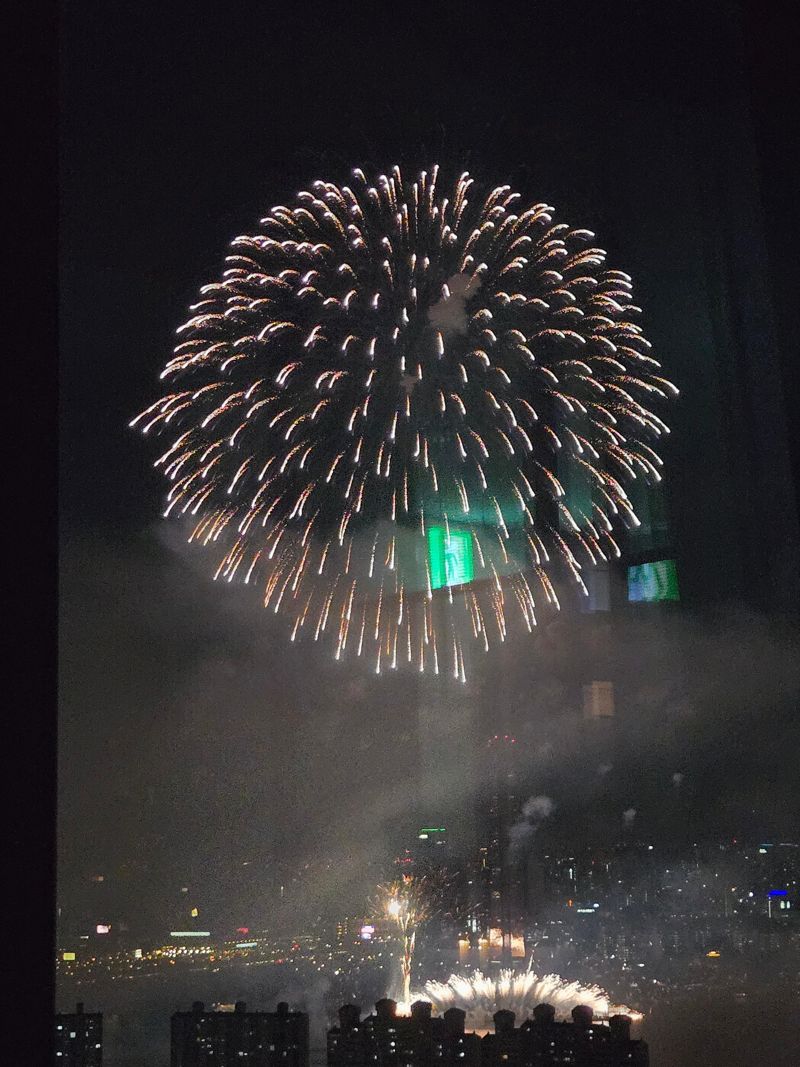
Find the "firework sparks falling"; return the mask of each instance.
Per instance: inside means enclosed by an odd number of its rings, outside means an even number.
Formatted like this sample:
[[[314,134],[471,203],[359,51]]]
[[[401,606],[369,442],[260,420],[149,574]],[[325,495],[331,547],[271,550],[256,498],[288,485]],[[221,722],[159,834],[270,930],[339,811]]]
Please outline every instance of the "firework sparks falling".
[[[170,442],[155,463],[169,482],[165,513],[191,522],[189,540],[208,547],[216,579],[257,585],[265,606],[288,617],[292,641],[306,634],[329,644],[335,657],[367,655],[377,672],[408,664],[465,680],[464,647],[504,641],[511,624],[532,630],[542,612],[558,609],[552,571],[565,571],[585,593],[584,568],[619,554],[613,525],[638,525],[626,488],[635,479],[658,483],[662,462],[654,447],[669,430],[650,405],[678,392],[664,377],[642,332],[628,274],[605,267],[605,252],[593,244],[594,233],[556,221],[553,207],[541,202],[525,208],[508,185],[480,190],[466,172],[443,188],[437,165],[408,182],[396,166],[373,181],[357,168],[350,186],[315,180],[290,206],[274,205],[255,234],[235,237],[221,277],[202,287],[163,373],[164,394],[131,422],[145,433],[163,433]],[[437,530],[442,539],[441,574],[432,564],[428,541]],[[568,490],[578,480],[586,488],[578,502]]]
[[[400,959],[402,988],[400,998],[403,1004],[410,1004],[410,995],[413,959],[418,928],[430,918],[435,909],[437,888],[433,879],[416,875],[404,875],[391,883],[378,887],[378,910],[398,928],[401,944],[401,955]]]
[[[568,1017],[572,1009],[579,1005],[589,1005],[597,1017],[606,1018],[616,1013],[625,1013],[635,1020],[643,1018],[640,1013],[624,1006],[612,1003],[607,993],[598,985],[569,982],[554,974],[540,976],[529,970],[519,973],[509,970],[500,971],[497,976],[486,976],[477,970],[471,973],[451,975],[446,982],[427,981],[421,994],[411,994],[411,999],[425,999],[432,1003],[440,1015],[450,1007],[459,1007],[467,1013],[467,1026],[472,1029],[484,1030],[492,1028],[492,1015],[499,1009],[513,1010],[519,1022],[528,1017],[537,1004],[547,1002],[555,1008],[557,1017]]]

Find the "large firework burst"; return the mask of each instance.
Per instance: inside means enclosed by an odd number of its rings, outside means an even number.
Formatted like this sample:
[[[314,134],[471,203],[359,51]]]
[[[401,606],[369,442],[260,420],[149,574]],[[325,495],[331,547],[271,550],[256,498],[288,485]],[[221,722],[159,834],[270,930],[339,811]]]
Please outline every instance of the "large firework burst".
[[[265,606],[289,615],[291,635],[330,640],[336,656],[369,654],[377,671],[407,662],[464,677],[464,644],[503,640],[514,619],[530,630],[537,623],[537,604],[558,608],[551,568],[562,565],[583,588],[582,568],[619,553],[612,522],[638,523],[624,485],[637,477],[657,483],[661,461],[653,447],[668,428],[648,405],[677,390],[663,377],[640,327],[629,275],[605,268],[605,253],[592,245],[593,233],[554,220],[554,209],[542,202],[523,209],[507,184],[471,195],[473,181],[465,172],[444,192],[437,191],[438,165],[408,183],[396,166],[372,182],[357,168],[351,188],[316,180],[293,207],[274,206],[254,235],[236,237],[220,279],[202,287],[162,377],[170,389],[132,422],[173,436],[157,464],[171,484],[165,514],[192,518],[191,539],[213,550],[215,577],[259,584]]]
[[[533,1008],[540,1003],[549,1003],[555,1008],[557,1017],[567,1017],[573,1008],[579,1005],[591,1006],[596,1017],[605,1018],[617,1013],[624,1013],[637,1020],[642,1018],[640,1013],[623,1005],[614,1004],[602,988],[594,984],[584,985],[575,981],[568,981],[555,974],[538,975],[530,970],[518,973],[507,969],[494,976],[486,976],[480,971],[451,975],[446,982],[428,981],[419,997],[430,1001],[441,1015],[450,1007],[459,1007],[467,1013],[469,1027],[478,1030],[491,1028],[494,1013],[500,1009],[512,1010],[520,1022],[529,1016]]]

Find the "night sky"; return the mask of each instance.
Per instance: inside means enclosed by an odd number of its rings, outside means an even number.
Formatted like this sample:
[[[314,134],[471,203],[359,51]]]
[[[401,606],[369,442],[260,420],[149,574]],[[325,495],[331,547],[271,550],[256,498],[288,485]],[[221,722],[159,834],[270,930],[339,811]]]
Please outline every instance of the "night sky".
[[[737,199],[715,200],[713,163],[748,142],[735,74],[743,62],[726,18],[697,13],[697,5],[568,5],[531,3],[482,20],[462,18],[457,5],[427,4],[415,18],[396,4],[365,21],[347,6],[233,4],[112,4],[83,1],[62,15],[60,331],[60,863],[64,885],[147,852],[155,871],[206,870],[225,857],[330,851],[357,861],[366,839],[405,817],[411,731],[403,676],[377,679],[293,645],[244,588],[214,585],[202,563],[159,518],[163,489],[151,466],[158,446],[128,430],[128,421],[157,395],[157,377],[197,288],[218,273],[229,240],[316,177],[343,182],[354,164],[425,166],[436,158],[515,185],[527,197],[549,200],[567,220],[595,230],[612,263],[633,274],[660,357],[685,396],[673,414],[668,489],[687,606],[685,630],[669,639],[690,646],[703,693],[696,709],[667,737],[648,729],[676,694],[652,693],[629,740],[629,757],[654,770],[636,786],[604,783],[602,816],[613,823],[629,805],[654,816],[674,771],[685,773],[694,830],[788,834],[797,825],[794,636],[787,614],[797,518],[780,436],[779,377],[748,391],[742,427],[758,413],[761,453],[749,452],[732,399],[742,378],[726,372],[715,256],[749,257],[725,227],[751,238],[760,207],[751,191],[735,224],[725,215]],[[558,753],[546,783],[553,795],[570,792],[567,741],[575,710],[558,687],[543,691],[535,656],[520,642],[514,681],[532,739],[545,716]],[[755,552],[753,529],[767,500],[775,549]],[[747,153],[739,163],[748,190]]]

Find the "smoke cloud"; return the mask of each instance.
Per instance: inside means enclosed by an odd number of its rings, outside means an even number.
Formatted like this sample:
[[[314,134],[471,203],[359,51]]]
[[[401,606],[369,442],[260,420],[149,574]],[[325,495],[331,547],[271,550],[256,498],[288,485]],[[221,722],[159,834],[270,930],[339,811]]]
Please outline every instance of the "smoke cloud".
[[[467,330],[467,323],[466,300],[479,288],[480,280],[464,274],[456,274],[448,279],[446,286],[447,292],[443,292],[442,298],[428,310],[428,316],[431,326],[439,331],[444,335],[457,332],[462,333]]]
[[[529,798],[523,806],[522,812],[526,819],[538,822],[550,816],[555,809],[555,805],[551,798],[543,795]]]
[[[125,883],[117,878],[120,910],[160,923],[180,885],[202,888],[201,912],[222,929],[270,923],[277,930],[357,910],[385,874],[385,864],[418,832],[416,783],[423,755],[438,767],[430,810],[438,815],[446,803],[472,814],[473,795],[485,772],[440,757],[453,744],[479,757],[482,708],[519,708],[507,721],[517,738],[529,796],[510,835],[510,848],[610,840],[631,823],[655,839],[682,842],[689,833],[707,836],[728,828],[761,834],[790,834],[798,819],[794,757],[800,737],[795,711],[800,678],[794,631],[757,615],[732,611],[721,621],[686,615],[653,636],[651,664],[686,662],[686,668],[659,675],[641,662],[646,623],[619,633],[620,678],[628,684],[613,751],[602,751],[601,734],[583,721],[578,685],[583,666],[559,619],[535,635],[509,633],[503,657],[485,657],[466,687],[392,673],[376,678],[356,660],[336,665],[313,644],[292,644],[249,587],[211,582],[202,551],[187,545],[177,528],[160,523],[158,535],[101,536],[85,531],[65,537],[61,562],[60,853],[59,896],[65,915],[87,876],[137,861]],[[187,987],[180,999],[275,1001],[278,988],[257,992],[240,979],[217,991],[213,975],[206,988]],[[162,1003],[151,1024],[160,1034]]]
[[[517,851],[532,839],[541,823],[552,815],[555,810],[556,805],[550,797],[543,795],[531,796],[524,804],[522,808],[522,818],[510,828],[509,833],[510,846],[512,851]]]

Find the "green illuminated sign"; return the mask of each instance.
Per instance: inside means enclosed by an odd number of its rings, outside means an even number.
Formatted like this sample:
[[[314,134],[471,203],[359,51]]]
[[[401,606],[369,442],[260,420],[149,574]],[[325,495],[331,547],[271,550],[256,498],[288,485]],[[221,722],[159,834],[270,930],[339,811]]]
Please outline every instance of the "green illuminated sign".
[[[628,601],[638,602],[679,601],[679,596],[675,560],[662,560],[628,567]]]
[[[449,534],[443,526],[433,526],[428,529],[428,552],[432,589],[455,586],[467,583],[474,579],[472,534],[468,531],[450,529]]]

